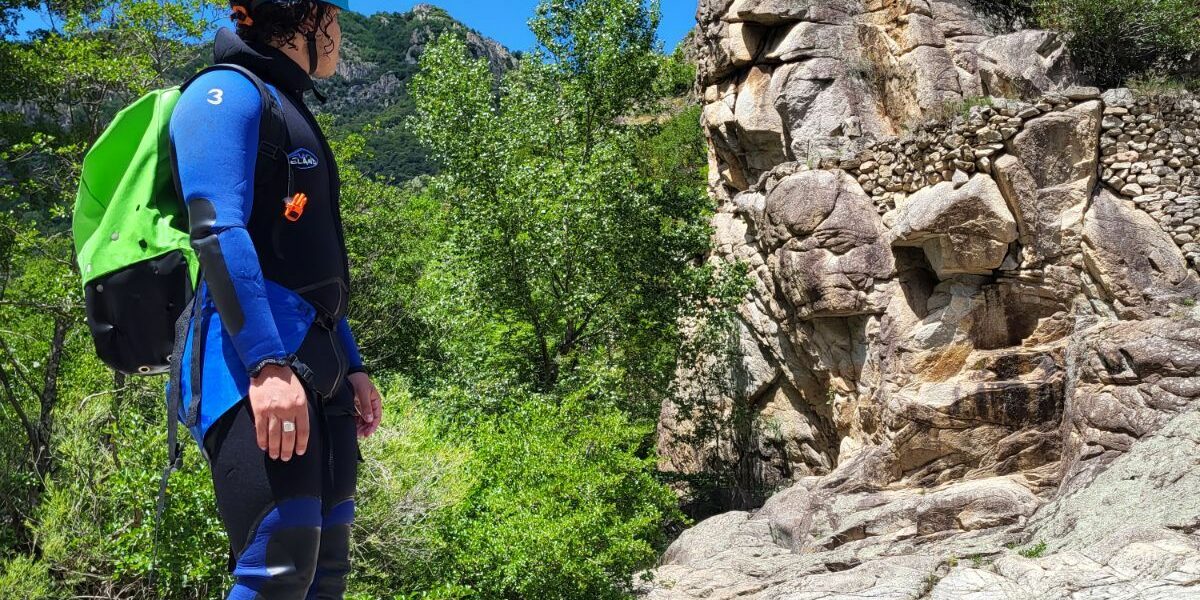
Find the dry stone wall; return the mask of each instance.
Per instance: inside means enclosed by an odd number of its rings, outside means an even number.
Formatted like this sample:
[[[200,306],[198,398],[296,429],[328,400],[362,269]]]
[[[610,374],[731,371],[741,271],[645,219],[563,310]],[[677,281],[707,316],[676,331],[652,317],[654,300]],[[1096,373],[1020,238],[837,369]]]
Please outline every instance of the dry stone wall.
[[[1137,98],[1126,90],[1115,90],[1105,96],[1106,104],[1100,146],[1103,166],[1102,179],[1110,187],[1131,200],[1163,226],[1185,253],[1194,268],[1200,265],[1200,98],[1189,94]]]
[[[1102,100],[1102,124],[1098,147],[1101,158],[1101,180],[1112,190],[1152,216],[1177,243],[1194,269],[1200,262],[1200,98],[1185,92],[1141,96],[1128,89],[1111,89],[1102,96],[1096,88],[1076,87],[1029,102],[1002,98],[979,98],[979,105],[965,107],[948,121],[921,126],[916,132],[874,144],[849,158],[831,157],[816,161],[822,168],[841,168],[850,173],[873,199],[881,215],[886,215],[908,196],[928,186],[977,173],[993,174],[993,164],[1008,152],[1007,143],[1021,132],[1026,122],[1049,113],[1069,111],[1098,99]]]
[[[1200,330],[1198,98],[1186,94],[1151,96],[1079,85],[1059,37],[1047,31],[1004,31],[966,0],[700,0],[697,40],[713,195],[718,204],[711,260],[717,264],[746,263],[751,279],[728,349],[679,366],[680,400],[664,403],[659,425],[660,468],[682,477],[725,476],[727,513],[705,520],[674,543],[642,592],[651,600],[931,598],[945,599],[1195,598],[1200,585],[1200,497],[1194,490],[1200,451]]]

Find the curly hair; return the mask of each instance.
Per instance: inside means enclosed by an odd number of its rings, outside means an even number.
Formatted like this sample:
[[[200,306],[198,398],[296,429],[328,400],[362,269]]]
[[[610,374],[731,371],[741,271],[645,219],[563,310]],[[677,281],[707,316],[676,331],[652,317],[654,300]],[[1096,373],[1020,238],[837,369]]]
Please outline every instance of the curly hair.
[[[328,28],[332,22],[335,11],[326,9],[321,24],[312,24],[313,16],[319,12],[320,0],[276,0],[258,3],[257,7],[253,8],[254,0],[230,0],[230,8],[236,10],[240,7],[251,19],[245,19],[236,11],[229,16],[236,24],[236,33],[243,40],[277,47],[284,46],[296,48],[296,34],[306,35],[314,25],[319,32],[323,33],[326,40],[326,52],[331,51],[333,42],[328,34]]]

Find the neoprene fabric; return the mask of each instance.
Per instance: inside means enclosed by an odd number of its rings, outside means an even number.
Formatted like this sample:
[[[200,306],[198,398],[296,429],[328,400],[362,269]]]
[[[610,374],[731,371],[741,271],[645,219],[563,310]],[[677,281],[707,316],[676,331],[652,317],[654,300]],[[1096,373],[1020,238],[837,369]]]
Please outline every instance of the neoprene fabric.
[[[169,147],[168,122],[180,95],[178,87],[151,92],[120,112],[85,156],[73,220],[73,231],[78,261],[85,287],[91,281],[135,263],[159,257],[173,251],[182,251],[188,262],[193,283],[197,280],[198,262],[190,245],[183,208],[174,188]]]

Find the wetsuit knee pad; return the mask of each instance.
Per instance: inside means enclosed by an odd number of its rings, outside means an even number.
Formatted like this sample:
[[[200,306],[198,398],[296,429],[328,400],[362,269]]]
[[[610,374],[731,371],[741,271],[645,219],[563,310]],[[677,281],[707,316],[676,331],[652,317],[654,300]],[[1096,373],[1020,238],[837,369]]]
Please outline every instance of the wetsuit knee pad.
[[[347,499],[332,507],[324,517],[322,524],[320,547],[315,578],[306,600],[341,600],[345,592],[347,578],[350,568],[350,545],[351,529],[355,512],[355,504],[353,499]]]
[[[300,600],[306,596],[315,576],[322,533],[321,499],[313,497],[302,497],[283,501],[266,513],[255,528],[248,544],[237,558],[233,574],[236,580],[235,585],[229,596],[228,600]]]

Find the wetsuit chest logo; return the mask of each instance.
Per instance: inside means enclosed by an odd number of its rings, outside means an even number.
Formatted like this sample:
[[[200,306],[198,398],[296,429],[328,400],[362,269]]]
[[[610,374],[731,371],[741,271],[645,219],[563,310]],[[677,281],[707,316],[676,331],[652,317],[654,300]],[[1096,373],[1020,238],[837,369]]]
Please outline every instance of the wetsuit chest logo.
[[[318,160],[315,154],[306,148],[300,148],[289,154],[289,161],[292,166],[296,168],[305,170],[314,168],[318,166]]]

